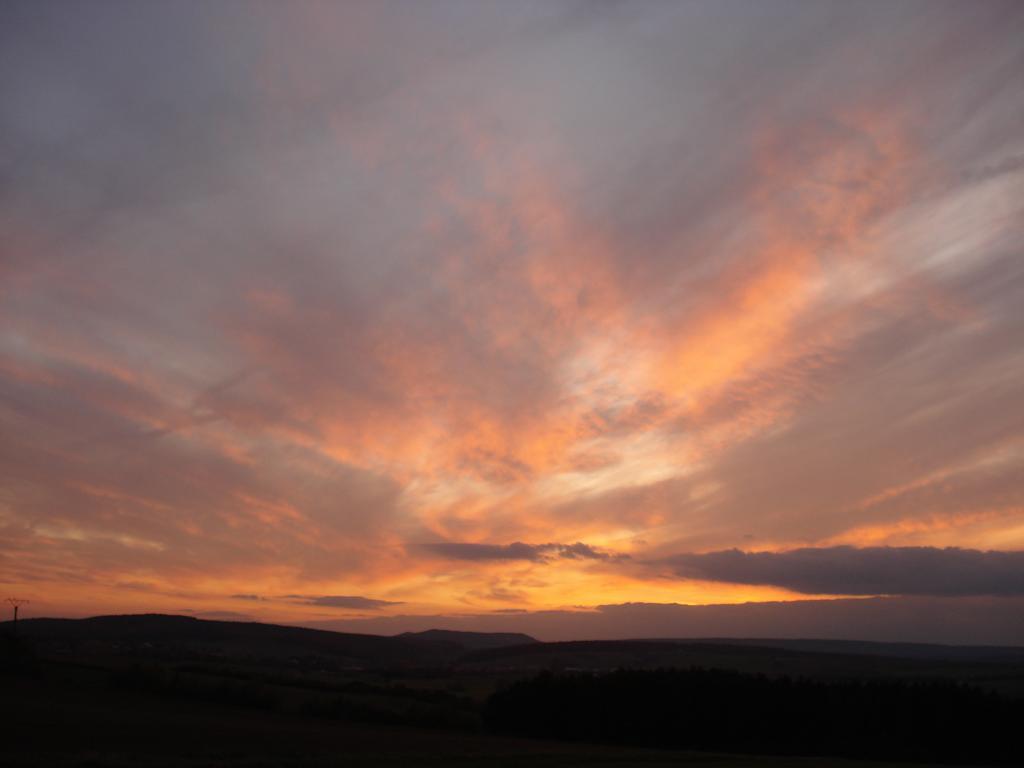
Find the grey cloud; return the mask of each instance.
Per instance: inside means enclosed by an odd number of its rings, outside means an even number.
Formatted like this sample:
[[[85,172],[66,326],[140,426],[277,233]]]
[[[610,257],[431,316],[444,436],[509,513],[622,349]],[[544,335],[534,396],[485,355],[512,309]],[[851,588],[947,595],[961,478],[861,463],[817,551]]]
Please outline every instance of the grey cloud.
[[[964,183],[977,183],[1008,174],[1018,173],[1024,170],[1024,154],[1017,154],[1008,156],[997,161],[974,168],[965,169],[962,176]]]
[[[615,555],[602,551],[596,549],[580,542],[568,545],[557,545],[557,552],[559,557],[567,559],[595,559],[602,560],[627,558],[628,556],[620,554]]]
[[[538,561],[543,559],[544,552],[541,546],[531,545],[521,542],[515,542],[505,545],[500,545],[476,543],[442,542],[423,545],[425,550],[449,559],[475,561],[504,560],[517,560]]]
[[[389,606],[402,604],[403,602],[374,599],[361,596],[342,596],[336,595],[318,596],[288,595],[287,598],[301,600],[303,604],[322,607],[375,610]]]
[[[674,556],[666,560],[680,577],[741,584],[778,586],[805,594],[831,594],[840,595],[1015,596],[1024,595],[1024,552],[983,551],[957,548],[915,547],[873,547],[859,548],[840,546],[821,548],[806,548],[780,552],[746,552],[734,549],[700,554],[688,553]]]
[[[442,557],[454,560],[477,561],[498,561],[517,560],[537,562],[544,562],[555,558],[564,559],[582,559],[601,560],[624,559],[629,556],[601,551],[581,542],[571,544],[547,543],[534,545],[518,542],[502,545],[480,543],[440,542],[423,545],[424,549]]]

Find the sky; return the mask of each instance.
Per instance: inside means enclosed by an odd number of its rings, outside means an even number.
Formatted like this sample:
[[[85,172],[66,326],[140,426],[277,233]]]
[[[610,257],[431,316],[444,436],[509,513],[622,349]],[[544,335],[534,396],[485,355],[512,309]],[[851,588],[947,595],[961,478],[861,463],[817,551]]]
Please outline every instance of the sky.
[[[709,0],[702,2],[451,1],[139,3],[4,2],[0,24],[0,593],[30,600],[22,616],[165,612],[388,632],[433,626],[531,631],[545,638],[723,634],[1024,643],[1024,12],[1021,2]]]

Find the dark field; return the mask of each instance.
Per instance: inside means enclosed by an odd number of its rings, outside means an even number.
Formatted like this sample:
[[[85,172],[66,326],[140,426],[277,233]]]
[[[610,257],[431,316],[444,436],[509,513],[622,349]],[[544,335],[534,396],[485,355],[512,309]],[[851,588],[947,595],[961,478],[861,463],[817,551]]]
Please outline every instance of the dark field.
[[[785,768],[803,766],[880,766],[892,764],[813,758],[759,757],[624,748],[508,738],[484,734],[346,722],[283,711],[265,711],[226,704],[169,698],[147,692],[118,690],[109,686],[105,675],[95,670],[49,668],[42,679],[5,680],[1,712],[6,736],[0,745],[0,763],[10,766],[268,766],[362,766],[393,765],[452,766],[648,766],[652,768],[685,765],[727,768],[746,766]]]
[[[218,766],[439,765],[474,766],[536,765],[665,766],[874,766],[898,764],[888,753],[880,763],[818,756],[843,753],[842,745],[810,738],[778,741],[771,757],[758,754],[757,744],[737,738],[735,748],[710,741],[694,752],[689,742],[633,739],[612,727],[580,732],[550,730],[551,713],[570,711],[592,721],[579,703],[560,702],[558,696],[580,696],[573,679],[595,687],[584,691],[584,700],[616,725],[624,712],[644,710],[601,691],[621,678],[612,668],[652,669],[674,666],[683,671],[635,673],[625,697],[645,697],[648,713],[656,711],[650,681],[684,698],[663,708],[676,714],[672,733],[685,733],[685,724],[707,722],[714,695],[685,698],[687,669],[702,667],[736,671],[728,684],[746,686],[740,698],[761,695],[770,710],[777,681],[794,680],[821,686],[902,685],[900,681],[968,693],[967,707],[994,700],[1001,718],[1020,702],[982,691],[1019,691],[1022,668],[1010,649],[994,650],[953,651],[960,659],[944,660],[939,646],[916,649],[917,659],[713,643],[525,644],[497,650],[485,635],[382,638],[259,625],[231,624],[164,617],[121,617],[108,621],[43,623],[23,622],[20,642],[4,644],[0,766]],[[970,735],[966,754],[939,755],[932,763],[1016,764],[979,747],[977,762],[970,758]],[[751,709],[720,710],[720,715],[739,724]],[[536,700],[538,679],[563,681]],[[938,680],[970,682],[969,689]],[[537,678],[538,665],[553,672]],[[793,722],[794,735],[808,723]],[[716,676],[711,690],[722,690]]]

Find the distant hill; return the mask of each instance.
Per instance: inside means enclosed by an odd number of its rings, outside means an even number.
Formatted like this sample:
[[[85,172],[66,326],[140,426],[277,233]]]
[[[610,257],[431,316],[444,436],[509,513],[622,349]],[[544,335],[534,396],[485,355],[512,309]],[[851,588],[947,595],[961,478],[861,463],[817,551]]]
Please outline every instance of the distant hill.
[[[1024,664],[1024,647],[1006,646],[972,646],[918,643],[803,639],[755,639],[711,638],[706,639],[681,641],[691,642],[775,648],[806,652],[853,655],[883,656],[895,658],[927,660],[1011,663]]]
[[[778,676],[782,675],[829,680],[943,677],[971,682],[1012,695],[1024,696],[1024,648],[817,640],[732,639],[579,641],[546,643],[520,633],[487,633],[435,630],[391,636],[348,633],[273,624],[205,620],[187,616],[146,614],[72,619],[26,619],[18,622],[19,635],[41,656],[88,662],[109,660],[177,662],[212,662],[222,666],[254,665],[321,675],[363,669],[419,670],[445,668],[455,672],[515,674],[546,670],[608,671],[616,669],[711,668]],[[0,625],[0,634],[11,627],[8,621]]]
[[[400,634],[396,637],[456,644],[468,650],[490,649],[503,647],[533,644],[540,642],[529,635],[521,633],[483,633],[448,630],[433,629],[420,632],[408,632]]]
[[[18,621],[18,633],[42,651],[81,658],[110,655],[184,660],[223,659],[235,662],[277,662],[322,668],[401,666],[420,667],[449,664],[470,649],[500,647],[505,636],[515,643],[532,642],[527,635],[488,635],[483,633],[429,632],[395,637],[358,634],[252,622],[214,621],[179,615],[143,614],[107,616],[79,619],[34,618]]]
[[[559,666],[577,666],[589,668],[680,666],[761,667],[767,671],[774,667],[864,667],[882,671],[891,666],[904,669],[936,663],[954,665],[959,663],[1020,665],[1024,674],[1024,648],[996,646],[962,646],[856,641],[802,639],[756,639],[709,638],[705,639],[655,639],[543,642],[478,649],[459,660],[466,664],[492,664],[536,667]]]
[[[531,644],[469,651],[456,662],[461,669],[604,672],[617,669],[701,668],[833,681],[883,679],[952,679],[972,683],[1013,696],[1024,697],[1024,649],[1004,647],[959,647],[906,644],[803,640],[659,640],[540,642]]]

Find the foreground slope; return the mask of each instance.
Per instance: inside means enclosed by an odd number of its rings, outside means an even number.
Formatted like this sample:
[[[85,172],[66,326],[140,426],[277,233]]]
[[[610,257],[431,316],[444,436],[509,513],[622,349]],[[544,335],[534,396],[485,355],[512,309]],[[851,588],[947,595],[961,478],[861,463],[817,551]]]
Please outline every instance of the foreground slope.
[[[834,759],[742,756],[562,743],[496,736],[483,733],[437,730],[346,721],[289,710],[252,708],[223,702],[179,698],[165,693],[111,686],[108,676],[100,669],[54,666],[35,677],[1,678],[0,717],[10,738],[0,739],[0,764],[14,768],[60,768],[76,766],[119,768],[246,768],[286,766],[297,768],[358,768],[374,766],[457,766],[464,768],[599,766],[603,768],[699,766],[703,768],[886,768],[895,764]]]

